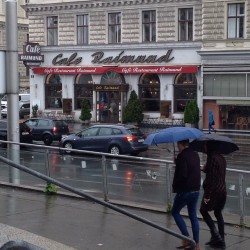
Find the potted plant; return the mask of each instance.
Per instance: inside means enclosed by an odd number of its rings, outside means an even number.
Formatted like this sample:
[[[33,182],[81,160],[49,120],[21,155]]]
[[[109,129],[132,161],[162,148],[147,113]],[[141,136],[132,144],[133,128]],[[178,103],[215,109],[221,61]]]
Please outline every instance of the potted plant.
[[[198,127],[199,117],[199,109],[196,100],[193,99],[193,100],[188,101],[185,107],[184,114],[184,122],[186,126],[193,127]]]
[[[135,91],[133,90],[130,95],[130,97],[127,105],[125,108],[124,112],[123,121],[126,123],[134,123],[139,124],[142,122],[143,118],[143,107]]]
[[[82,101],[81,108],[81,113],[79,117],[79,119],[83,121],[83,123],[87,124],[90,123],[90,119],[92,118],[91,109],[91,107],[87,98],[84,97]]]
[[[32,117],[37,117],[38,107],[37,103],[36,105],[33,105],[32,108]]]

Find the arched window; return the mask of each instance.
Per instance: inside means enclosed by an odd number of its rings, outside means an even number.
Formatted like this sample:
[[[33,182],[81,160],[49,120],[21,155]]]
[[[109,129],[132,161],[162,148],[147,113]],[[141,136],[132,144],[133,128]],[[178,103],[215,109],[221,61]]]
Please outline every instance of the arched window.
[[[92,75],[77,75],[75,81],[74,88],[75,96],[74,94],[75,100],[75,109],[81,109],[81,104],[84,97],[87,98],[92,109],[93,105],[93,82]]]
[[[99,83],[104,84],[125,84],[125,79],[123,75],[118,73],[114,71],[109,71],[105,73],[104,73],[101,78],[101,82]]]
[[[176,77],[174,87],[174,112],[184,112],[185,107],[187,102],[188,101],[192,99],[197,99],[197,80],[195,74],[178,74]]]
[[[61,109],[62,107],[62,84],[60,76],[55,74],[49,74],[51,75],[47,75],[45,85],[45,108],[48,109]]]
[[[143,105],[144,111],[160,111],[160,80],[158,75],[156,74],[144,74],[140,77],[139,84],[139,98],[141,101]]]

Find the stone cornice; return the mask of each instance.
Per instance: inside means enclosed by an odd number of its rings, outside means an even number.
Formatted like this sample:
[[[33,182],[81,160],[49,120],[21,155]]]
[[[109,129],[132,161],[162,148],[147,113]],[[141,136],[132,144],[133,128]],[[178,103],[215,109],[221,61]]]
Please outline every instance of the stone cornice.
[[[27,4],[22,6],[26,11],[28,13],[38,12],[57,11],[70,11],[78,9],[85,9],[102,8],[119,7],[130,6],[141,5],[156,4],[156,5],[160,4],[187,3],[192,3],[199,2],[196,0],[135,0],[105,1],[94,1],[88,0],[90,1],[81,1],[57,3],[39,4]]]

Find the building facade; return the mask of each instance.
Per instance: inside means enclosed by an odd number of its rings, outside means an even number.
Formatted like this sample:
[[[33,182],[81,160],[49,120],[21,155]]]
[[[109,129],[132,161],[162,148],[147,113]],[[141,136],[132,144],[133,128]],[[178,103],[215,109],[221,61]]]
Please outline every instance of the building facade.
[[[250,55],[250,8],[249,1],[213,1],[203,0],[202,8],[203,10],[203,23],[202,50],[197,53],[201,56],[202,74],[202,91],[204,122],[208,124],[208,116],[206,115],[209,109],[213,111],[217,128],[243,130],[248,130],[250,126],[250,67],[249,63]]]
[[[28,20],[26,16],[26,12],[25,11],[21,6],[25,4],[28,1],[22,0],[17,0],[17,15],[18,25],[17,23],[18,29],[18,49],[19,53],[23,53],[23,46],[28,40]],[[19,62],[18,67],[19,73],[20,87],[20,91],[21,93],[25,93],[29,92],[29,71],[22,62]],[[5,50],[6,48],[6,41],[5,20],[5,1],[1,1],[0,8],[0,50]]]
[[[44,62],[40,66],[32,69],[31,80],[31,90],[33,101],[43,110],[73,110],[79,116],[82,97],[88,98],[93,110],[93,120],[99,122],[122,122],[122,112],[128,100],[131,90],[135,90],[144,107],[144,113],[152,117],[167,117],[182,118],[186,102],[191,99],[196,99],[200,110],[200,128],[206,128],[208,123],[208,110],[212,110],[215,118],[215,128],[243,130],[249,129],[250,119],[250,68],[249,63],[250,35],[250,7],[248,1],[210,0],[143,0],[95,1],[45,1],[41,4],[37,4],[35,0],[30,0],[25,8],[30,23],[29,27],[30,41],[41,45]],[[112,112],[111,103],[115,103],[118,112]]]
[[[201,44],[202,32],[201,28],[202,6],[201,1],[162,1],[157,0],[143,1],[125,1],[44,1],[40,4],[30,0],[25,9],[29,19],[29,34],[30,42],[37,43],[41,46],[41,52],[44,56],[44,62],[38,67],[33,67],[31,71],[30,88],[33,104],[38,104],[39,108],[44,111],[56,110],[61,111],[74,111],[77,120],[79,116],[82,98],[87,97],[93,111],[93,121],[100,122],[122,122],[122,112],[127,103],[131,91],[135,90],[144,107],[144,113],[152,117],[170,117],[181,118],[187,101],[195,98],[201,105],[201,72],[200,55],[196,52],[201,50]],[[114,106],[118,108],[116,112],[112,112]]]

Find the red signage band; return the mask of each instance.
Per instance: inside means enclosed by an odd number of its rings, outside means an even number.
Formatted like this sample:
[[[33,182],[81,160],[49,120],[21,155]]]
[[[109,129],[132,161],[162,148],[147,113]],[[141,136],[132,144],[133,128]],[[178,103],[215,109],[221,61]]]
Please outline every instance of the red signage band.
[[[127,74],[142,74],[146,73],[157,74],[168,74],[191,73],[197,73],[199,67],[195,66],[136,66],[114,67],[111,66],[109,67],[104,66],[106,67],[39,67],[33,68],[33,73],[36,74],[62,74],[66,75],[87,74],[102,74],[107,72],[108,71],[114,71],[118,73]]]

